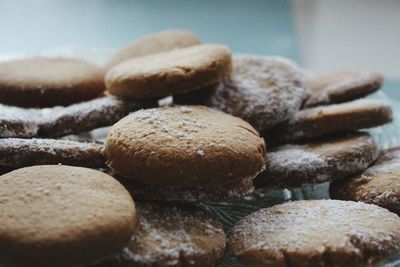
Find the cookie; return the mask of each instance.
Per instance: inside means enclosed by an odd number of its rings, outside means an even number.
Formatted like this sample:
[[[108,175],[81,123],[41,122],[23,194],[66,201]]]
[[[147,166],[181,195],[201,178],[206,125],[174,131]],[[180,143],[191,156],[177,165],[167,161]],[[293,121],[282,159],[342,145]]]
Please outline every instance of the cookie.
[[[139,225],[137,233],[132,239],[130,245],[112,259],[106,261],[106,266],[112,267],[145,266],[177,266],[181,267],[188,266],[218,266],[222,258],[225,246],[225,235],[222,224],[217,219],[207,212],[193,206],[171,206],[163,204],[145,203],[139,203],[137,207],[139,215]]]
[[[350,179],[341,180],[331,184],[330,191],[332,198],[357,201],[378,205],[400,215],[400,148],[392,148],[383,151],[377,162],[372,166],[368,168],[365,172]]]
[[[230,51],[226,46],[222,45],[208,44],[198,45],[187,48],[176,49],[171,51],[137,58],[133,58],[118,65],[108,71],[105,78],[107,90],[112,94],[125,98],[132,99],[160,98],[172,95],[196,90],[219,82],[231,74],[232,67]]]
[[[204,105],[221,110],[229,114],[239,117],[248,122],[259,131],[268,129],[292,117],[297,110],[298,112],[304,97],[304,85],[303,76],[295,64],[283,58],[246,55],[235,55],[233,59],[234,70],[231,78],[217,85],[207,89],[174,96],[174,102],[180,104],[199,104]]]
[[[123,177],[114,176],[120,181],[135,198],[137,200],[153,201],[199,203],[197,202],[207,203],[224,202],[224,201],[240,199],[250,194],[254,191],[253,181],[253,177],[251,177],[230,183],[226,184],[209,187],[193,186],[168,186],[148,185],[132,181],[132,180],[121,178]]]
[[[7,137],[55,137],[87,131],[101,127],[112,125],[130,112],[155,105],[155,101],[124,101],[112,96],[104,96],[96,99],[75,104],[65,107],[55,107],[43,109],[29,109],[3,105],[0,104],[0,137],[4,138]]]
[[[102,70],[94,65],[79,59],[61,58],[33,57],[34,58],[20,59],[0,63],[0,102],[5,104],[26,107],[50,107],[60,105],[64,106],[94,98],[102,94],[105,89],[104,80],[104,74]]]
[[[112,125],[131,112],[144,108],[150,107],[154,107],[156,102],[152,100],[142,101],[125,101],[113,96],[105,96],[100,98],[62,108],[63,107],[56,107],[52,109],[44,110],[39,111],[42,115],[39,125],[38,136],[49,137],[55,137],[87,131],[98,128]]]
[[[386,102],[378,100],[362,99],[345,103],[329,105],[305,109],[298,112],[287,122],[273,129],[269,132],[264,132],[263,136],[272,143],[284,143],[304,140],[335,133],[351,132],[360,129],[370,128],[382,125],[392,121],[392,111],[390,105]]]
[[[19,137],[24,138],[36,136],[39,128],[38,123],[38,119],[40,112],[36,109],[27,109],[18,107],[8,106],[0,104],[0,138],[15,137]]]
[[[241,119],[202,106],[171,106],[137,111],[125,117],[112,127],[107,137],[104,152],[109,167],[122,177],[145,184],[161,186],[177,186],[204,187],[227,184],[255,176],[264,168],[265,143],[255,129]]]
[[[133,42],[115,52],[105,65],[105,69],[109,69],[118,64],[131,58],[144,56],[157,53],[164,52],[179,48],[183,48],[192,46],[197,45],[201,43],[200,39],[193,33],[189,31],[185,30],[167,30],[159,32],[153,33],[139,38]]]
[[[268,152],[266,156],[267,167],[264,172],[260,173],[256,178],[254,182],[256,187],[260,188],[269,187],[288,188],[321,183],[345,178],[354,175],[363,171],[378,158],[380,151],[373,138],[367,133],[355,133],[337,137],[327,137],[304,144],[289,144],[277,147]]]
[[[312,107],[322,105],[332,104],[345,102],[357,99],[363,97],[376,91],[382,86],[383,80],[383,76],[375,72],[359,70],[343,70],[313,75],[307,79],[307,83],[309,90],[309,98],[304,102],[304,107]]]
[[[244,218],[234,226],[228,242],[229,249],[238,257],[240,261],[249,266],[276,266],[285,267],[294,266],[298,267],[309,266],[333,266],[337,267],[360,266],[377,262],[400,249],[400,217],[378,206],[348,201],[326,200],[308,200],[291,202],[260,210]]]
[[[84,143],[73,141],[49,139],[32,139],[10,138],[6,138],[4,139],[0,139],[0,166],[15,168],[19,168],[27,166],[49,164],[61,164],[85,167],[98,168],[105,168],[105,160],[101,153],[102,145],[94,143]]]
[[[126,246],[137,227],[137,217],[134,203],[130,195],[120,183],[107,174],[91,169],[67,166],[49,165],[42,165],[19,169],[0,176],[0,261],[7,266],[57,266],[62,267],[83,266],[103,260],[118,252]]]

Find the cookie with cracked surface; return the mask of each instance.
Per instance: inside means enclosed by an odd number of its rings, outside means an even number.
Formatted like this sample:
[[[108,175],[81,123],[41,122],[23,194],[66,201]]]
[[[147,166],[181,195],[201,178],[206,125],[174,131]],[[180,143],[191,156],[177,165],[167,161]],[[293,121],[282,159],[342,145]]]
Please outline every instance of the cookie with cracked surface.
[[[105,69],[107,70],[118,64],[131,58],[144,56],[157,53],[164,52],[179,48],[183,48],[192,46],[197,45],[201,43],[200,39],[193,33],[189,31],[185,30],[177,30],[167,30],[158,32],[143,36],[137,39],[133,42],[115,52],[105,65]]]
[[[347,200],[360,201],[367,203],[374,204],[385,208],[399,215],[400,215],[400,147],[383,150],[378,160],[362,174],[352,178],[339,181],[331,184],[330,192],[332,198]]]
[[[390,106],[387,102],[379,100],[361,99],[345,103],[336,104],[305,109],[298,112],[288,121],[272,129],[263,133],[263,135],[266,139],[275,144],[299,141],[310,139],[316,137],[332,134],[350,132],[357,130],[375,127],[388,123],[392,121],[392,110]]]
[[[54,164],[60,164],[84,167],[99,168],[105,167],[105,160],[101,153],[102,145],[95,143],[86,143],[66,140],[46,139],[32,139],[10,138],[0,139],[0,166],[14,168],[18,168],[35,165]]]
[[[251,177],[255,177],[264,167],[265,143],[256,130],[243,120],[202,106],[171,106],[137,111],[122,119],[112,127],[107,137],[104,152],[109,167],[122,177],[145,184],[163,186],[177,186],[202,187],[227,184]]]
[[[238,257],[241,262],[250,266],[295,266],[299,267],[312,266],[333,266],[337,267],[354,266],[363,266],[367,264],[375,263],[396,252],[400,249],[400,219],[397,215],[377,206],[359,202],[331,200],[307,200],[287,203],[260,210],[244,218],[235,225],[229,238],[228,245],[229,249]]]
[[[240,199],[250,194],[254,191],[253,181],[253,177],[249,177],[244,179],[240,179],[231,183],[221,185],[204,187],[206,186],[170,186],[148,185],[136,182],[112,175],[117,178],[137,200],[170,202],[179,202],[196,203],[200,202],[205,203],[213,203]]]
[[[78,133],[102,127],[111,125],[131,112],[145,107],[155,106],[155,101],[125,101],[113,96],[104,96],[99,98],[79,103],[64,107],[54,107],[41,109],[35,108],[23,108],[4,105],[0,105],[0,137],[4,138],[7,137],[57,137],[70,134]]]
[[[124,98],[133,99],[160,98],[175,94],[197,90],[202,88],[219,82],[231,74],[232,68],[231,56],[229,48],[223,45],[211,44],[204,44],[170,51],[142,57],[130,59],[114,67],[107,72],[105,79],[107,89],[110,93]]]
[[[222,258],[225,246],[225,234],[221,222],[209,213],[201,209],[194,206],[173,206],[164,204],[148,203],[138,203],[139,225],[137,233],[132,239],[130,245],[114,257],[106,261],[104,265],[111,267],[148,266],[177,266],[181,267],[188,266],[218,266]]]
[[[341,179],[357,174],[363,171],[378,158],[380,151],[373,138],[367,133],[355,133],[341,136],[324,138],[303,144],[289,144],[276,147],[267,153],[266,158],[267,166],[265,170],[257,176],[254,182],[257,188],[273,187],[284,188],[289,188],[315,184]]]
[[[33,58],[19,59],[0,63],[0,102],[5,104],[26,107],[50,107],[60,105],[64,106],[94,98],[102,94],[105,89],[104,80],[104,73],[100,68],[88,62],[78,59],[66,58],[34,57]]]
[[[304,107],[310,107],[345,102],[357,99],[363,97],[376,91],[382,86],[383,80],[383,76],[375,72],[360,70],[343,70],[313,75],[306,80],[309,90],[309,98],[304,102]]]
[[[231,78],[209,88],[188,93],[174,96],[174,102],[180,104],[196,104],[205,105],[225,112],[234,116],[239,117],[248,122],[259,131],[268,129],[292,117],[296,111],[298,111],[304,98],[304,86],[303,75],[295,64],[287,59],[275,57],[267,57],[251,55],[235,55],[233,58],[233,66],[234,70]]]
[[[38,266],[42,267],[51,266],[67,267],[88,265],[110,257],[125,247],[129,242],[137,227],[137,218],[135,205],[128,191],[116,180],[110,176],[101,172],[87,168],[53,165],[42,165],[19,169],[0,176],[0,261],[7,266]]]

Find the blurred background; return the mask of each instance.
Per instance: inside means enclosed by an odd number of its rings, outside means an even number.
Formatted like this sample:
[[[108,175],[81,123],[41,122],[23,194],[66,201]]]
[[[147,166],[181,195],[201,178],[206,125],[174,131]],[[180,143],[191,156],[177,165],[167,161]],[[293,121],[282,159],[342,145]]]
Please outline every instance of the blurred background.
[[[227,44],[235,52],[254,53],[268,55],[279,55],[291,58],[312,71],[322,71],[345,68],[359,68],[377,70],[386,76],[384,91],[390,96],[400,100],[400,0],[394,0],[255,0],[169,0],[113,0],[0,0],[0,58],[50,51],[68,50],[83,53],[94,53],[111,54],[113,50],[144,34],[169,28],[183,28],[191,30],[200,36],[204,42],[221,43]]]

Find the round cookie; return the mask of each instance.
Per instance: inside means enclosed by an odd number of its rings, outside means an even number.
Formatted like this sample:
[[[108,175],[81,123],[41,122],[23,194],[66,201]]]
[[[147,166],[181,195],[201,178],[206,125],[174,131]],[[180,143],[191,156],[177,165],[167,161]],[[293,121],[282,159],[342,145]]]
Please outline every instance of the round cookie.
[[[170,202],[188,202],[199,203],[197,202],[208,203],[221,202],[240,199],[250,194],[254,191],[253,181],[253,177],[251,177],[230,183],[226,184],[209,187],[193,186],[170,186],[148,185],[135,182],[131,180],[116,176],[119,178],[118,179],[137,200]]]
[[[152,100],[140,101],[126,101],[113,96],[108,95],[89,101],[84,102],[65,107],[56,107],[48,109],[43,109],[39,111],[40,113],[38,136],[43,137],[56,137],[88,131],[98,128],[112,125],[131,112],[144,108],[152,107],[156,106],[156,101]]]
[[[131,179],[140,183],[161,186],[177,186],[204,187],[227,184],[256,176],[264,167],[265,143],[255,129],[241,119],[202,106],[171,106],[137,111],[125,117],[112,127],[107,137],[104,152],[109,167],[124,178]]]
[[[32,139],[10,138],[0,139],[0,166],[5,167],[19,168],[27,166],[49,164],[60,164],[96,168],[105,168],[105,160],[101,153],[102,145],[95,143],[85,143],[67,140],[45,139]]]
[[[370,128],[382,125],[392,121],[392,111],[390,105],[386,102],[378,100],[362,99],[345,103],[323,106],[305,109],[298,112],[287,122],[276,127],[268,132],[264,132],[263,135],[269,141],[276,144],[304,140],[335,133],[351,132],[356,130]]]
[[[14,60],[0,63],[0,102],[6,104],[27,107],[48,107],[60,105],[63,106],[97,97],[105,90],[103,71],[98,67],[80,59],[60,58],[32,57],[32,58]]]
[[[308,200],[291,202],[260,210],[246,217],[234,226],[228,242],[228,248],[245,264],[251,266],[271,266],[287,267],[294,266],[298,267],[313,266],[333,266],[337,267],[360,266],[377,262],[400,249],[400,217],[378,206],[348,201],[326,200]]]
[[[0,176],[0,262],[8,266],[38,266],[42,267],[51,266],[67,267],[84,266],[108,258],[128,244],[130,239],[137,227],[137,217],[134,203],[130,195],[120,183],[110,176],[101,172],[90,169],[77,167],[53,165],[43,165],[19,169]]]
[[[109,70],[106,75],[105,79],[107,90],[112,94],[131,99],[141,99],[157,97],[160,98],[171,95],[197,90],[206,86],[220,82],[226,77],[230,76],[232,68],[231,57],[228,47],[222,45],[208,44],[198,45],[187,48],[176,49],[171,51],[137,58],[133,58],[122,63]]]
[[[38,131],[38,117],[39,113],[36,109],[34,110],[16,107],[11,106],[7,106],[0,104],[0,138],[15,137],[19,137],[23,138],[36,136]]]
[[[332,72],[313,75],[307,79],[306,83],[307,83],[309,90],[309,98],[304,102],[304,107],[311,107],[330,104],[346,102],[363,97],[376,91],[382,86],[383,80],[382,75],[371,71],[355,70],[343,70]]]
[[[134,57],[139,57],[157,53],[164,52],[179,48],[183,48],[192,46],[197,45],[201,43],[200,39],[193,33],[189,31],[185,30],[166,30],[146,35],[141,37],[136,40],[128,45],[122,48],[115,52],[105,65],[105,69],[107,70],[120,63]]]
[[[266,154],[267,168],[257,176],[254,182],[257,188],[272,187],[285,188],[289,188],[321,183],[345,178],[354,175],[363,171],[378,158],[380,151],[373,138],[367,133],[355,133],[342,136],[319,139],[312,142],[299,145],[291,144],[281,146],[274,148]]]
[[[139,221],[139,225],[137,233],[132,239],[131,244],[115,257],[105,262],[108,267],[147,266],[175,266],[179,267],[190,266],[218,266],[222,258],[225,246],[225,235],[222,224],[218,220],[209,213],[193,206],[169,206],[164,204],[146,203],[138,203]]]
[[[98,128],[111,125],[131,112],[143,108],[154,106],[157,104],[153,100],[145,101],[124,101],[119,99],[114,96],[105,96],[75,104],[65,107],[55,107],[42,109],[32,108],[29,109],[4,105],[0,105],[0,138],[11,137],[57,137],[87,131]]]
[[[247,55],[235,55],[233,59],[234,72],[231,78],[216,86],[207,90],[200,90],[181,95],[174,96],[174,102],[181,104],[192,104],[194,103],[204,105],[221,110],[231,115],[239,117],[248,122],[259,131],[268,129],[292,117],[295,112],[299,110],[304,97],[304,87],[303,76],[295,64],[286,59],[275,57],[267,57]]]
[[[383,151],[377,162],[376,162],[364,172],[356,177],[335,182],[336,183],[331,184],[330,193],[332,198],[357,201],[373,204],[383,207],[399,215],[400,215],[400,148],[392,148]]]

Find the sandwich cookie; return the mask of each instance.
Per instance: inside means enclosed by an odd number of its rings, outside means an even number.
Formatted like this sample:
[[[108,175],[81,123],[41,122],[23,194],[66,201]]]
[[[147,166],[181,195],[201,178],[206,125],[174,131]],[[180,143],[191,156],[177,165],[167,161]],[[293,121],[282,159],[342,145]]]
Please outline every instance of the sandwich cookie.
[[[96,168],[105,168],[105,160],[101,153],[102,145],[94,143],[85,143],[66,140],[44,139],[32,139],[10,138],[0,139],[0,166],[14,168],[14,169],[33,165],[54,164],[60,164]]]
[[[43,165],[19,169],[0,176],[0,261],[7,266],[44,266],[58,266],[62,267],[83,266],[95,263],[110,257],[127,246],[137,227],[137,216],[134,203],[130,195],[120,183],[110,176],[95,170],[77,167],[52,165]]]
[[[230,76],[232,69],[231,55],[229,49],[225,45],[207,44],[178,49],[171,51],[130,59],[114,67],[107,72],[105,79],[107,89],[111,94],[119,96],[123,98],[132,99],[161,98],[174,94],[183,93],[200,89],[210,85],[215,84]]]
[[[197,45],[201,43],[200,39],[193,33],[189,31],[185,30],[166,30],[159,32],[153,33],[139,38],[133,42],[115,52],[105,65],[105,69],[108,70],[114,66],[118,64],[131,58],[144,56],[157,53],[164,52],[179,48],[183,48],[192,46]]]
[[[297,201],[283,204],[260,210],[247,216],[236,224],[233,229],[228,242],[228,247],[239,259],[244,264],[250,266],[278,266],[287,267],[294,266],[298,267],[309,266],[333,266],[337,267],[362,266],[378,262],[387,256],[396,252],[400,249],[400,219],[397,215],[377,206],[359,202],[331,200],[310,200],[308,201]]]
[[[225,235],[222,224],[217,219],[207,212],[193,206],[171,206],[163,204],[147,203],[138,203],[139,223],[138,231],[128,246],[114,257],[104,262],[104,264],[99,266],[119,267],[142,266],[177,266],[181,267],[188,266],[218,266],[222,258],[225,247]]]
[[[332,184],[330,189],[331,197],[334,198],[347,200],[360,201],[377,205],[385,208],[400,215],[400,148],[392,148],[383,151],[377,162],[373,166],[369,167],[366,171],[356,177],[339,181]]]
[[[307,79],[306,83],[309,90],[309,98],[304,102],[304,107],[311,107],[346,102],[360,98],[370,94],[378,90],[382,86],[383,78],[380,74],[371,71],[355,70],[343,70],[341,71],[337,71],[313,75]]]
[[[228,188],[228,184],[237,184],[248,179],[252,179],[264,168],[265,144],[255,129],[241,119],[201,106],[171,106],[137,111],[122,119],[112,127],[107,137],[104,152],[109,167],[117,174],[127,179],[146,185],[155,185],[160,188],[181,186],[195,189],[201,187],[211,188],[216,186]]]
[[[102,70],[96,66],[80,59],[60,58],[34,57],[33,58],[19,59],[0,63],[0,102],[5,104],[26,107],[50,107],[60,105],[64,106],[94,98],[102,94],[105,89],[104,80],[104,74]]]
[[[327,137],[304,144],[288,144],[273,148],[266,156],[267,168],[257,176],[254,182],[257,188],[273,187],[284,188],[300,187],[304,185],[311,185],[341,179],[357,174],[363,171],[378,158],[380,151],[373,138],[367,133],[356,133],[335,137]]]
[[[239,117],[248,122],[259,131],[268,129],[292,117],[299,109],[304,98],[304,83],[302,74],[296,65],[287,59],[275,57],[267,57],[247,55],[234,55],[233,60],[234,70],[231,78],[217,85],[201,90],[174,96],[174,102],[180,104],[199,104],[204,105],[221,110],[231,115]]]
[[[362,99],[340,104],[336,104],[305,109],[298,112],[288,121],[272,129],[263,133],[264,137],[271,142],[275,144],[300,141],[331,134],[351,132],[356,130],[376,127],[388,123],[392,121],[392,111],[390,105],[386,102],[378,100]]]

